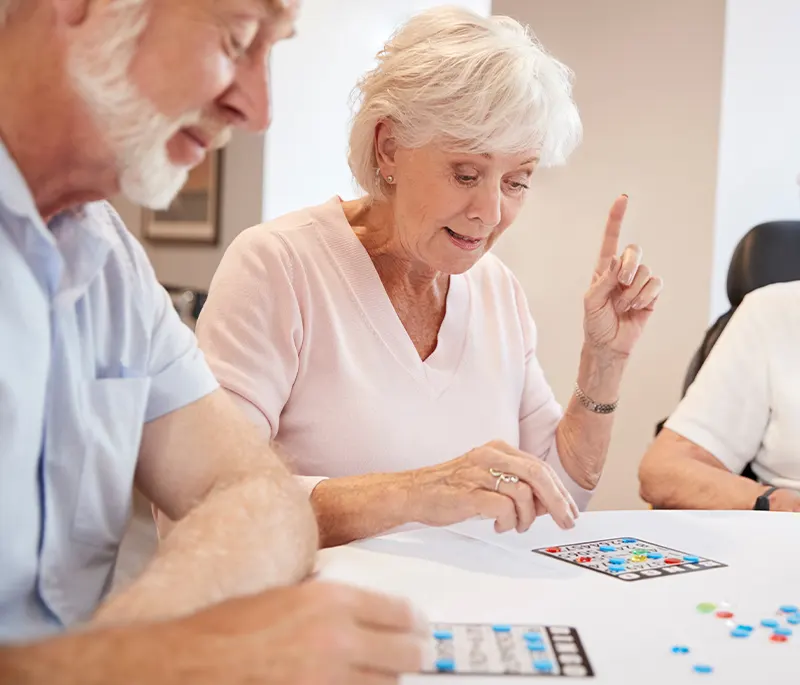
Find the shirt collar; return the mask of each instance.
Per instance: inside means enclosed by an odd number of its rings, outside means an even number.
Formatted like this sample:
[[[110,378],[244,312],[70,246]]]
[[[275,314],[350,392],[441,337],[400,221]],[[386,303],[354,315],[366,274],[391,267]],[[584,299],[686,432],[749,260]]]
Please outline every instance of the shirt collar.
[[[59,290],[70,290],[73,297],[79,296],[102,268],[110,249],[109,228],[105,213],[98,214],[100,202],[67,210],[52,218],[48,226],[41,217],[30,189],[20,170],[1,139],[0,141],[0,205],[27,224],[28,239],[28,251],[41,254],[42,250],[54,253],[50,260],[48,289],[53,294]]]
[[[1,139],[0,140],[0,202],[9,211],[21,219],[30,221],[43,235],[49,233],[36,205],[30,189],[19,168]]]

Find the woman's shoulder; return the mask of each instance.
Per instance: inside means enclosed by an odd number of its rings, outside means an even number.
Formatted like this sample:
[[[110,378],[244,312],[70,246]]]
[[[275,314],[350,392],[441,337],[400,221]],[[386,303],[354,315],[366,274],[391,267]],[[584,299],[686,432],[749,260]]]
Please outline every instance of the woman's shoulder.
[[[231,245],[230,250],[235,253],[255,253],[263,259],[278,259],[304,262],[307,258],[315,259],[315,251],[320,249],[319,236],[331,227],[334,218],[332,200],[324,204],[303,208],[245,229],[236,237]]]

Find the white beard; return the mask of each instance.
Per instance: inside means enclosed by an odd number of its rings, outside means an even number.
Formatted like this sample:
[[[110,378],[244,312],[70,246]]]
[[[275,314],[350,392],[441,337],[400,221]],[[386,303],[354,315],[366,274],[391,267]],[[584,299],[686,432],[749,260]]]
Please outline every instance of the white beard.
[[[202,114],[198,111],[172,120],[162,115],[131,81],[128,73],[138,39],[146,24],[146,12],[143,0],[118,0],[105,10],[105,40],[96,42],[90,46],[78,45],[72,47],[68,56],[68,70],[75,86],[92,112],[94,119],[115,157],[121,192],[134,203],[153,209],[164,209],[168,207],[187,180],[190,167],[175,164],[170,160],[166,144],[180,129],[201,122]]]

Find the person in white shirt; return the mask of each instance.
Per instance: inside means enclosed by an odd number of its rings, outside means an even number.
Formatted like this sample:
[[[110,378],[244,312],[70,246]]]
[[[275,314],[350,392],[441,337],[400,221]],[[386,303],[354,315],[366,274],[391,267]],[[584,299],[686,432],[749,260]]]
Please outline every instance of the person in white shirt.
[[[642,498],[658,508],[714,509],[766,509],[780,511],[800,511],[800,351],[800,281],[772,285],[750,293],[737,310],[715,345],[684,398],[642,460],[639,472]],[[740,475],[748,463],[759,481]]]

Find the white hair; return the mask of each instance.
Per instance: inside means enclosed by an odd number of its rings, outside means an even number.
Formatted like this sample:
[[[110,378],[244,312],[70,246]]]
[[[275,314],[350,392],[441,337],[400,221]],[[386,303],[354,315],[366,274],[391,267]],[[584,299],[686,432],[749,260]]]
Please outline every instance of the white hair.
[[[562,164],[580,141],[583,128],[572,95],[572,72],[546,51],[528,29],[509,17],[484,17],[457,7],[438,7],[413,17],[392,36],[377,56],[377,66],[362,77],[353,92],[353,114],[348,161],[356,182],[373,198],[383,198],[382,180],[379,176],[375,144],[376,125],[384,119],[392,122],[398,144],[412,148],[435,142],[457,152],[515,154],[537,149],[541,165]]]
[[[104,35],[101,41],[94,36],[83,44],[72,44],[68,57],[68,67],[73,83],[92,112],[116,158],[121,192],[135,203],[154,209],[164,209],[170,204],[186,181],[190,169],[171,163],[166,147],[169,140],[181,127],[201,122],[202,112],[196,111],[172,119],[162,115],[130,79],[129,70],[139,39],[147,24],[150,8],[148,0],[116,0],[103,10]]]

